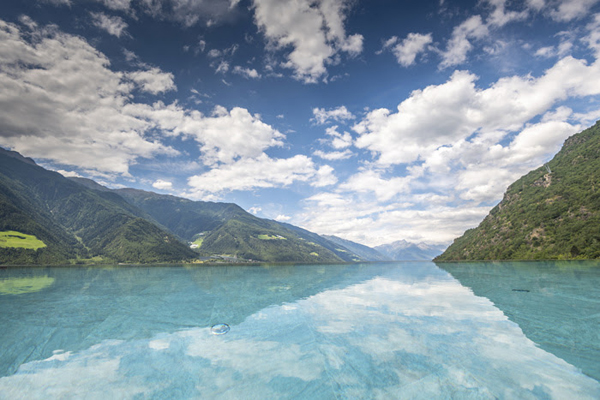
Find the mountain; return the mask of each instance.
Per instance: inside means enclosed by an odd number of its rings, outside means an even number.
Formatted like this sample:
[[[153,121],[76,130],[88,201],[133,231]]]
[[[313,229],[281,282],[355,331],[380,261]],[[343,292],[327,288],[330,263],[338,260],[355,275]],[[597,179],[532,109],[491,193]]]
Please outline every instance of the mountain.
[[[360,256],[343,245],[293,225],[259,218],[245,211],[235,204],[197,201],[135,189],[109,189],[89,179],[81,178],[66,178],[55,172],[46,170],[18,153],[2,150],[0,156],[0,263],[27,264],[49,264],[90,261],[143,263],[148,262],[173,262],[217,255],[236,259],[275,262],[331,263],[366,261],[373,258],[363,250]],[[360,245],[348,241],[347,245],[358,249]]]
[[[378,251],[370,247],[357,243],[344,239],[340,238],[336,236],[323,235],[322,237],[330,241],[346,248],[351,251],[358,256],[365,260],[372,261],[386,261],[391,259]]]
[[[151,262],[178,261],[194,257],[195,253],[175,236],[148,220],[144,212],[131,205],[116,193],[91,190],[56,173],[38,166],[31,160],[11,151],[1,150],[0,155],[0,232],[4,233],[5,240],[0,241],[0,263],[35,264],[53,264],[96,257],[112,262]],[[43,245],[39,249],[26,248],[30,239]]]
[[[524,176],[509,186],[502,200],[476,228],[468,230],[449,247],[436,261],[471,260],[519,260],[542,259],[600,259],[600,122],[594,126],[567,139],[562,148],[550,162]]]
[[[387,260],[408,261],[428,261],[441,254],[445,248],[445,246],[440,246],[428,245],[424,243],[411,243],[404,240],[400,240],[392,243],[378,246],[374,248],[377,251],[385,256]]]
[[[163,195],[136,189],[118,189],[114,191],[133,205],[141,209],[172,232],[187,241],[199,243],[198,251],[203,255],[224,254],[239,258],[263,261],[292,262],[348,262],[365,260],[350,251],[331,242],[316,234],[291,225],[256,217],[235,204],[194,201],[170,195]]]

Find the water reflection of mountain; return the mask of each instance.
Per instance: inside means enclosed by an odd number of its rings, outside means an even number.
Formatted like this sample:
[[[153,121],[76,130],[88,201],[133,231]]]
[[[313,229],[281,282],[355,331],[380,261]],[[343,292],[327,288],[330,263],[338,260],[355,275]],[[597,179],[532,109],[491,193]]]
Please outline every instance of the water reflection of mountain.
[[[463,285],[472,289],[475,295],[488,298],[512,321],[518,324],[526,336],[545,350],[552,353],[579,368],[586,374],[600,381],[600,330],[598,329],[600,320],[600,262],[558,262],[512,262],[480,263],[438,263],[439,267],[447,271]]]
[[[186,268],[181,266],[162,267],[66,268],[0,269],[0,282],[32,280],[39,276],[52,281],[52,285],[24,294],[0,293],[0,376],[11,375],[21,363],[51,357],[56,350],[75,351],[87,348],[108,339],[127,340],[150,337],[160,332],[172,332],[186,328],[210,326],[217,323],[227,323],[233,327],[264,308],[294,302],[329,289],[341,288],[373,277],[373,269],[358,265],[346,265],[208,266]]]

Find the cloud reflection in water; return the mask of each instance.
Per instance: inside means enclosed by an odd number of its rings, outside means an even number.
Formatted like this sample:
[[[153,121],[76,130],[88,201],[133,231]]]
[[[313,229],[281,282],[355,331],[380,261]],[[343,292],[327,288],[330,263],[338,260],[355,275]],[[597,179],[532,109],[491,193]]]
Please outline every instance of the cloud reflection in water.
[[[294,302],[267,307],[247,317],[226,335],[213,336],[208,327],[186,329],[171,333],[160,333],[151,338],[122,341],[106,340],[84,351],[58,354],[45,360],[30,362],[21,366],[16,374],[0,379],[0,398],[103,398],[112,397],[131,398],[139,395],[145,398],[307,398],[388,398],[425,399],[448,398],[509,399],[568,398],[589,399],[600,398],[600,383],[584,375],[571,365],[538,347],[524,335],[518,325],[512,322],[486,298],[476,296],[448,274],[429,264],[416,264],[411,266],[380,268],[371,278],[349,286],[327,290]]]

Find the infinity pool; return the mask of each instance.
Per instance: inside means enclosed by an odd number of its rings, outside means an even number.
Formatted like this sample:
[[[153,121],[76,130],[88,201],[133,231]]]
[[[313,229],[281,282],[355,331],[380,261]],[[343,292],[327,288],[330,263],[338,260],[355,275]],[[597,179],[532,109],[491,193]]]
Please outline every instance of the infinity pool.
[[[600,399],[600,263],[557,263],[503,263],[457,264],[407,263],[336,265],[186,267],[182,266],[0,269],[0,399],[373,399]]]

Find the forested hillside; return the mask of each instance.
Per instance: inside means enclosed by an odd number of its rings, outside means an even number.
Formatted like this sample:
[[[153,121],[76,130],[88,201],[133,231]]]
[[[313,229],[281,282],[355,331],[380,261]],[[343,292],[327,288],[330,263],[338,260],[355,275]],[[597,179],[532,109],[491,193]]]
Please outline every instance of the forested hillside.
[[[172,232],[190,242],[195,241],[199,242],[198,250],[201,255],[224,254],[244,259],[264,261],[295,262],[339,262],[364,260],[347,249],[331,242],[318,235],[294,226],[256,217],[235,204],[194,201],[178,197],[133,189],[119,189],[114,191],[132,204],[138,207]]]
[[[20,264],[35,263],[61,263],[99,257],[107,261],[120,262],[144,262],[177,261],[194,257],[194,252],[174,236],[147,220],[144,213],[114,193],[90,190],[54,172],[46,170],[15,153],[2,150],[0,154],[0,231],[14,231],[34,236],[47,246],[36,250],[19,247],[0,247],[0,262]]]
[[[475,229],[468,230],[449,247],[436,261],[465,260],[518,260],[541,259],[600,259],[600,123],[594,126],[567,139],[559,153],[548,163],[522,177],[509,187],[503,199]]]

